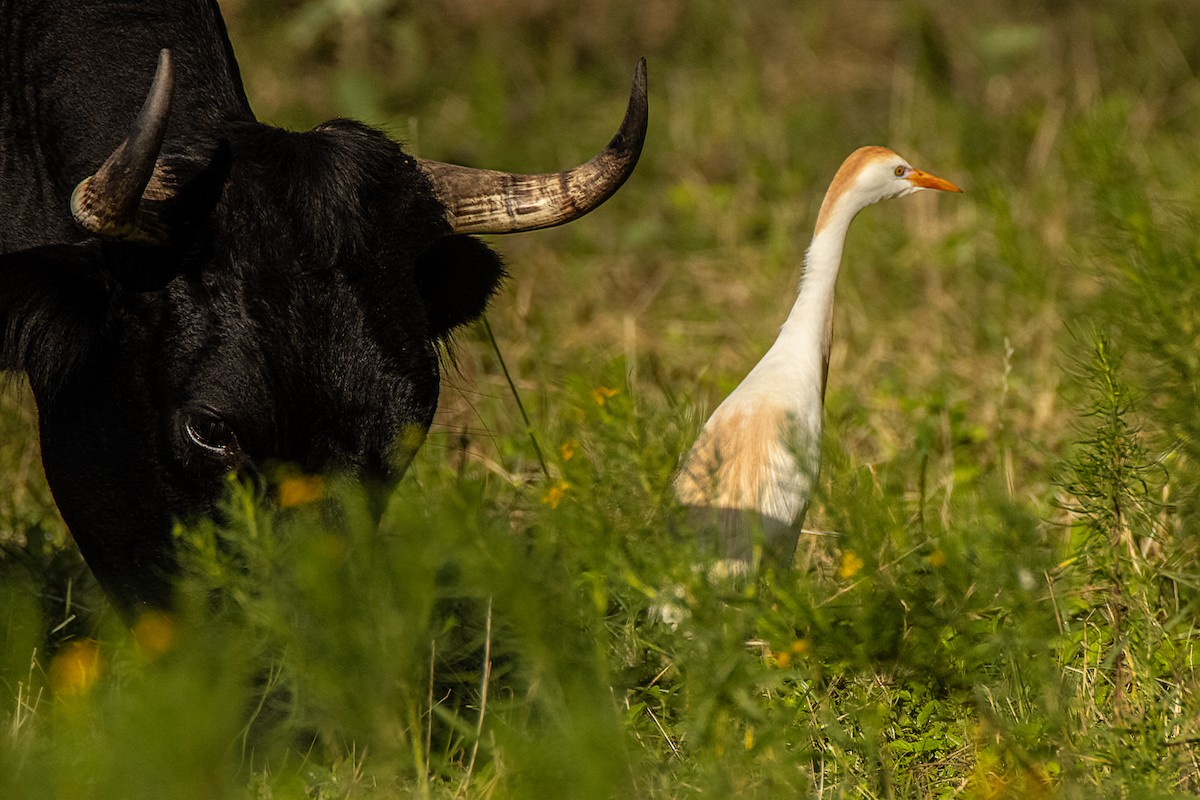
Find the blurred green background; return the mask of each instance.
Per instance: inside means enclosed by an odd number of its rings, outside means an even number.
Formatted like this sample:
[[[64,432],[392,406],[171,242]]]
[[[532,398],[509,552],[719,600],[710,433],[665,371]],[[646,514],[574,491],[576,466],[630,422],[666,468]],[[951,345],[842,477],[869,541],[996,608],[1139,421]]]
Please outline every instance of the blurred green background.
[[[636,58],[648,57],[651,125],[644,154],[630,182],[598,211],[564,228],[492,239],[512,275],[487,318],[530,420],[531,438],[484,327],[458,335],[431,437],[377,526],[354,487],[329,488],[336,514],[261,509],[251,488],[231,486],[230,525],[179,531],[194,573],[183,612],[130,634],[116,626],[71,548],[40,474],[33,407],[18,378],[0,396],[0,615],[3,626],[0,797],[728,797],[734,794],[836,797],[1176,797],[1200,793],[1196,657],[1200,220],[1200,12],[1194,2],[699,1],[393,0],[222,1],[253,109],[263,121],[299,130],[344,115],[382,127],[420,156],[518,172],[552,171],[587,160],[618,126]],[[670,474],[709,413],[766,350],[790,307],[822,192],[846,154],[879,143],[966,189],[964,196],[921,195],[867,209],[851,228],[838,289],[821,494],[810,513],[795,570],[740,586],[712,585],[690,566],[698,556],[669,492]],[[677,629],[654,619],[665,599],[688,613]]]

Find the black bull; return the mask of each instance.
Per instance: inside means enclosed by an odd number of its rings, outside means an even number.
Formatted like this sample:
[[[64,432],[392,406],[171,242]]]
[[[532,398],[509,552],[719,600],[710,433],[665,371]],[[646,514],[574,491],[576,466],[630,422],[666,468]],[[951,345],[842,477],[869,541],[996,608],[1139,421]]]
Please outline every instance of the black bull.
[[[341,118],[297,134],[261,124],[253,117],[216,1],[0,0],[0,369],[26,372],[37,404],[43,467],[61,514],[99,583],[128,616],[144,605],[169,605],[173,557],[171,521],[212,512],[226,473],[284,461],[312,471],[401,474],[432,421],[439,388],[438,341],[481,314],[504,274],[498,256],[469,234],[531,230],[573,220],[605,201],[627,179],[640,154],[647,122],[645,64],[639,63],[625,120],[606,150],[582,166],[558,174],[526,176],[457,167],[411,157],[380,132]]]

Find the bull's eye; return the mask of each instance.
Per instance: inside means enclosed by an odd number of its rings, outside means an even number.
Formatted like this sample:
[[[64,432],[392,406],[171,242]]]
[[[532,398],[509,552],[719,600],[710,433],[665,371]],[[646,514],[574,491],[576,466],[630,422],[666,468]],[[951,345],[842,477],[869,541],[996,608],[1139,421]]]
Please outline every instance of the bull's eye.
[[[895,176],[900,177],[904,176],[906,172],[904,165],[900,165],[895,167],[894,172]]]
[[[229,425],[219,417],[207,411],[193,411],[184,416],[183,429],[189,443],[208,457],[223,460],[231,460],[237,457],[240,452],[237,436]]]

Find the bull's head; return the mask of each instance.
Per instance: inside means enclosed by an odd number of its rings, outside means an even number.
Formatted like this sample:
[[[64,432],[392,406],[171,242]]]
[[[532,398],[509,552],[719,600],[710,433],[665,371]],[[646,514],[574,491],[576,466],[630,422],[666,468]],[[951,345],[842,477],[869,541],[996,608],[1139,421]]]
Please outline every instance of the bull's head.
[[[44,246],[0,256],[0,366],[26,370],[38,405],[44,470],[66,523],[103,588],[127,611],[168,602],[173,562],[171,520],[212,512],[227,472],[287,461],[310,471],[347,470],[396,476],[403,471],[431,422],[438,397],[437,342],[481,313],[504,275],[498,256],[469,234],[525,231],[569,222],[601,204],[625,181],[638,159],[647,126],[645,64],[639,63],[625,120],[606,150],[582,166],[555,175],[525,176],[459,167],[412,158],[382,134],[352,121],[334,120],[306,133],[291,133],[247,121],[205,135],[165,137],[174,89],[170,54],[163,50],[151,89],[127,139],[71,196],[71,212],[88,234],[82,241]]]

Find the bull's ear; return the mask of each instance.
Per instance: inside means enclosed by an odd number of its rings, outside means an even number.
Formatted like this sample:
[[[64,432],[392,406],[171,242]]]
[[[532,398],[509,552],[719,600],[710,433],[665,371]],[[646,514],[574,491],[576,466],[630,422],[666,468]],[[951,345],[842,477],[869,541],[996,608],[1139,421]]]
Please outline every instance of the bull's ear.
[[[160,162],[165,180],[161,187],[163,195],[157,200],[145,195],[140,203],[151,218],[155,218],[162,227],[162,237],[156,242],[179,245],[187,241],[218,204],[232,167],[231,145],[227,139],[220,139],[210,151],[200,147],[189,148],[189,153],[161,157]]]
[[[111,279],[102,268],[100,242],[90,240],[83,243],[52,245],[0,255],[0,369],[26,371],[36,395],[43,397],[53,393],[99,344],[107,324],[112,293]]]
[[[424,301],[432,335],[436,338],[445,338],[453,329],[476,319],[482,314],[491,298],[496,292],[505,274],[500,257],[482,242],[470,236],[450,236],[438,240],[417,259],[417,283]]]

